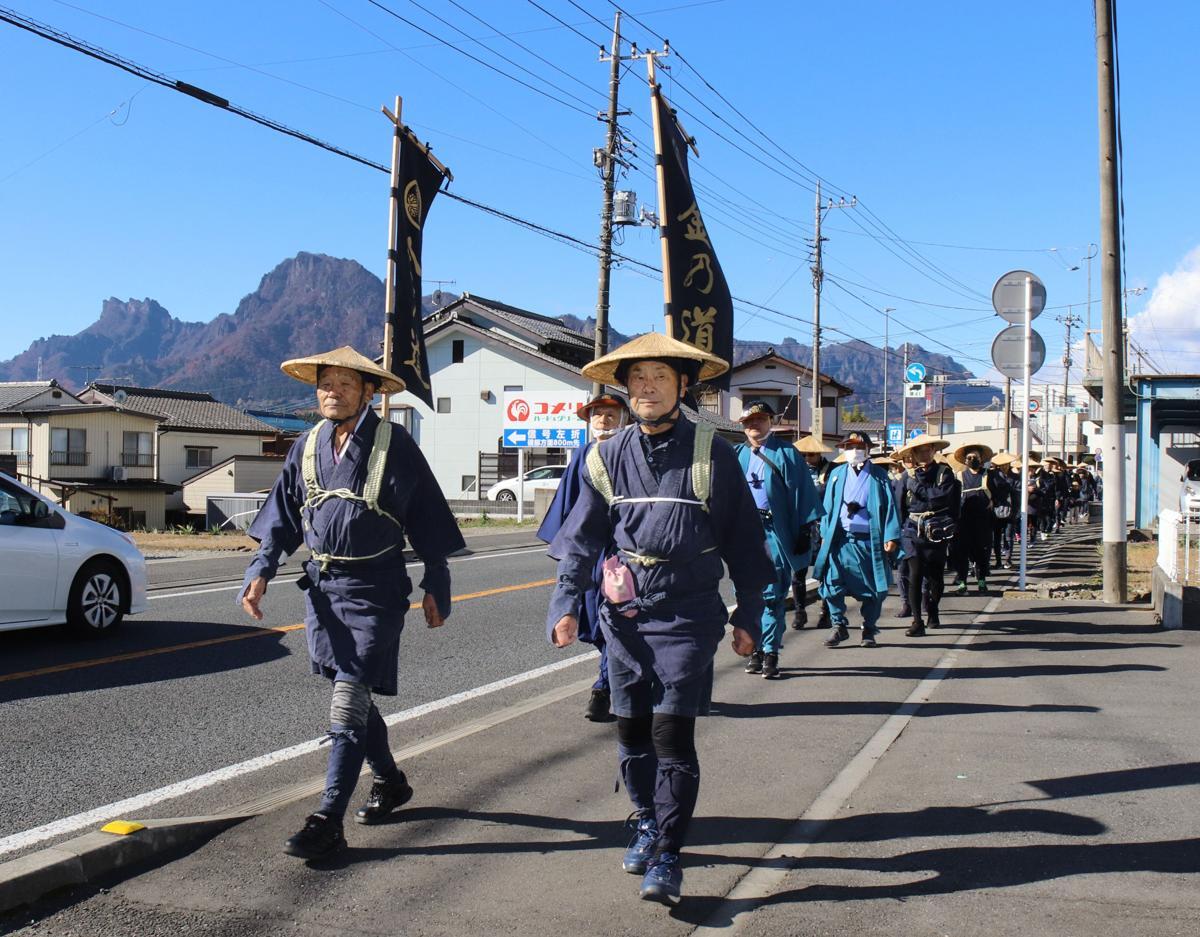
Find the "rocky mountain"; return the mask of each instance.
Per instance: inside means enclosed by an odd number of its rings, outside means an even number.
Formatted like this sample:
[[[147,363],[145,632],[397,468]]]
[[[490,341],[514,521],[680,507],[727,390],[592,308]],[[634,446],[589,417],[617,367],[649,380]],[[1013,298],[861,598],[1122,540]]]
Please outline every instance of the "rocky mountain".
[[[229,404],[264,408],[310,402],[278,368],[279,363],[300,348],[322,349],[348,344],[368,352],[378,348],[382,337],[383,283],[355,261],[302,252],[265,274],[255,291],[243,298],[233,313],[220,315],[208,323],[182,322],[153,299],[104,301],[98,321],[74,336],[55,335],[35,341],[27,350],[0,364],[0,381],[34,380],[39,372],[75,389],[90,379],[209,392]],[[847,404],[858,403],[872,417],[880,414],[882,395],[882,350],[859,340],[822,347],[822,370],[857,391]],[[768,349],[804,364],[811,364],[811,347],[786,336],[780,342],[736,341],[735,364],[765,354]],[[910,345],[912,357],[925,363],[930,372],[969,377],[971,372],[950,357]],[[988,391],[958,386],[947,391],[947,404],[991,399]],[[586,335],[594,332],[594,319],[562,316],[565,325]],[[894,358],[889,380],[893,400],[898,402],[901,389],[900,365]],[[610,348],[630,338],[614,331],[610,336]],[[425,297],[425,311],[433,310],[433,297]]]

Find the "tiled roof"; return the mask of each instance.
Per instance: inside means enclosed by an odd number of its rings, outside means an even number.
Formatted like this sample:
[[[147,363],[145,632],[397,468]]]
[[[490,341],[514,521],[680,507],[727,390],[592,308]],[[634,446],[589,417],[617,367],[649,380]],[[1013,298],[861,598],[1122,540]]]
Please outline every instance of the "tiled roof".
[[[12,382],[0,382],[0,410],[14,409],[20,404],[46,391],[58,386],[56,382],[51,380],[44,381]]]
[[[207,393],[93,383],[89,386],[109,398],[119,390],[123,390],[127,396],[120,406],[132,410],[165,415],[164,430],[191,429],[201,431],[217,431],[273,435],[276,431],[273,427],[217,400]]]
[[[507,320],[548,340],[560,342],[591,351],[594,346],[593,340],[565,326],[560,320],[468,293],[463,293],[463,299],[484,308],[501,319]]]

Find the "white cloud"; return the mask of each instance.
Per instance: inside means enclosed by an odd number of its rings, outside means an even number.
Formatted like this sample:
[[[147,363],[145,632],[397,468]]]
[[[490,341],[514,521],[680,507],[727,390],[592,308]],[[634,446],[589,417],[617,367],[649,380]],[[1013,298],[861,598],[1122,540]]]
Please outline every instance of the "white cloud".
[[[1136,342],[1167,372],[1200,373],[1200,245],[1189,252],[1174,270],[1159,277],[1143,310],[1130,319],[1130,330]],[[1132,366],[1136,367],[1136,355]]]

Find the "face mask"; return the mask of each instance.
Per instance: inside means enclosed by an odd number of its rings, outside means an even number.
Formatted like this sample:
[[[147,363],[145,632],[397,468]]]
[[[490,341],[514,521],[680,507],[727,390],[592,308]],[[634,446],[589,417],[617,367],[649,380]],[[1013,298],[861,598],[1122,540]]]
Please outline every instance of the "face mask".
[[[593,431],[594,436],[599,440],[607,439],[617,434],[622,427],[618,426],[610,429],[598,430]]]
[[[973,469],[978,469],[982,463],[980,458],[975,456],[967,458],[967,465]]]
[[[848,449],[846,459],[847,463],[853,466],[861,466],[867,461],[867,452],[863,449]]]

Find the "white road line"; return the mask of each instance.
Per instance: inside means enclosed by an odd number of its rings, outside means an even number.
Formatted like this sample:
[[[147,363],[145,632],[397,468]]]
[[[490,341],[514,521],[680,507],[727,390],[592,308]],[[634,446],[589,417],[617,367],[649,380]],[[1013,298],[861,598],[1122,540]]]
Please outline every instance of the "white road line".
[[[279,750],[65,818],[0,839],[0,855],[29,847],[53,838],[108,821],[123,814],[135,814],[163,801],[186,795],[316,751],[324,740],[323,736]],[[384,721],[392,726],[518,685],[597,658],[599,652],[591,651],[430,702],[387,716]]]
[[[972,629],[963,632],[953,645],[895,711],[819,795],[776,845],[766,852],[736,884],[708,919],[714,923],[701,925],[691,933],[729,935],[740,931],[751,919],[751,913],[741,914],[726,925],[716,923],[730,918],[726,905],[742,903],[750,907],[765,900],[780,889],[794,866],[794,861],[802,858],[819,838],[821,830],[842,811],[854,793],[954,666],[962,649],[974,639],[978,631]],[[1002,597],[993,597],[972,624],[982,623],[999,607]]]
[[[533,553],[545,553],[545,546],[528,548],[502,553],[489,553],[450,559],[448,563],[453,564],[486,559],[495,559],[514,556],[527,555]],[[243,587],[240,582],[234,585],[218,586],[204,589],[158,594],[152,594],[147,597],[149,601],[227,591],[234,591]],[[272,582],[288,583],[297,581],[299,576],[291,579],[277,579]],[[424,565],[419,561],[406,564],[406,568],[413,568]]]

